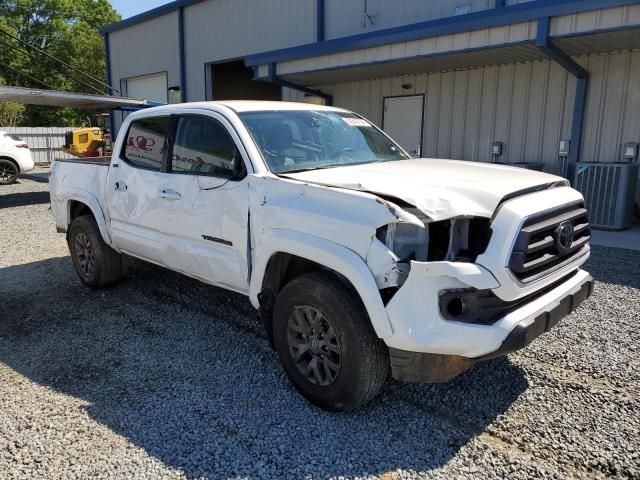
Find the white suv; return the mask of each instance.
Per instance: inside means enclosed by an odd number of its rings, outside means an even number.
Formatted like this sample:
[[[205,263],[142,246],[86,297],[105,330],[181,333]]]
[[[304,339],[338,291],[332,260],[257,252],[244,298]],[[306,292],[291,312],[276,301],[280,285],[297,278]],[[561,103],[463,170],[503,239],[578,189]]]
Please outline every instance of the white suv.
[[[0,185],[8,185],[15,182],[19,174],[34,170],[34,161],[27,145],[20,137],[0,131]]]

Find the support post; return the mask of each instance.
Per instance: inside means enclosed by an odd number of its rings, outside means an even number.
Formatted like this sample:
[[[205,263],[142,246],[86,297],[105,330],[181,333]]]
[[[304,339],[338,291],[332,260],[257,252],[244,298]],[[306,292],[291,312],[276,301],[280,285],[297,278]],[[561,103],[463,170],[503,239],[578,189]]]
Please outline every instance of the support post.
[[[104,33],[103,37],[104,41],[105,51],[105,61],[106,83],[108,84],[107,95],[113,95],[112,79],[111,62],[110,50],[109,33]],[[109,113],[109,123],[108,130],[113,138],[115,135],[115,114],[112,109]]]
[[[567,172],[567,176],[570,181],[573,181],[577,163],[579,163],[582,143],[585,109],[587,98],[589,82],[589,72],[553,43],[550,37],[550,17],[538,18],[538,25],[536,41],[536,46],[551,60],[557,63],[561,66],[570,74],[577,79],[572,120],[571,137],[571,147],[568,158]]]
[[[113,95],[113,89],[111,85],[111,74],[110,53],[109,36],[108,32],[103,35],[104,44],[105,58],[105,62],[106,82],[109,86],[106,95]]]
[[[179,33],[179,58],[180,80],[181,98],[182,102],[187,102],[186,70],[185,55],[185,44],[184,21],[184,7],[180,7],[178,11]]]

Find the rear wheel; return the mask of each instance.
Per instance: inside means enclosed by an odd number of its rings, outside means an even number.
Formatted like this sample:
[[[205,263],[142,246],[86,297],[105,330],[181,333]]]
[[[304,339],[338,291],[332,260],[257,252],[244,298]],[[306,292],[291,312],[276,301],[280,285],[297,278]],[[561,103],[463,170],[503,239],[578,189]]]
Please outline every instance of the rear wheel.
[[[277,298],[274,310],[274,338],[277,351],[290,381],[309,400],[322,408],[333,411],[347,411],[355,409],[365,404],[378,394],[386,379],[389,366],[388,353],[382,341],[376,337],[363,306],[354,293],[336,278],[326,273],[310,273],[294,279],[284,287]]]
[[[92,216],[84,215],[74,219],[69,230],[68,241],[69,248],[76,272],[82,281],[87,285],[94,288],[105,287],[114,283],[122,276],[122,261],[121,256],[107,245],[103,240],[96,222]]]
[[[14,183],[16,180],[19,172],[16,164],[10,160],[6,159],[0,159],[0,185],[8,185]]]

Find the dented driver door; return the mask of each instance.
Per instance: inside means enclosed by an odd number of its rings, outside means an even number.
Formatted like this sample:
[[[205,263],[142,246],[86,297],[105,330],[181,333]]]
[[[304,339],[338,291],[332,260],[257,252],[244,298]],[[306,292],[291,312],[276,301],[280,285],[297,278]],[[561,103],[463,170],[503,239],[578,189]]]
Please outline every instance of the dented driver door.
[[[248,292],[248,204],[249,198],[248,177],[236,178],[235,163],[244,161],[238,145],[239,141],[229,123],[220,115],[214,112],[191,113],[187,111],[174,116],[172,140],[169,145],[168,165],[158,189],[159,207],[163,220],[160,232],[166,243],[163,264],[171,268],[207,282],[241,292]]]

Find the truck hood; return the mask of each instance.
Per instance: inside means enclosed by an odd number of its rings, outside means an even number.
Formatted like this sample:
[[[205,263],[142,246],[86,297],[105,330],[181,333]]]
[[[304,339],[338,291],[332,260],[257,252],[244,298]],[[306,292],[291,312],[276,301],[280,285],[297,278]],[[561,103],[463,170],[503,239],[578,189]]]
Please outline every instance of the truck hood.
[[[483,163],[436,159],[410,159],[410,160],[386,162],[314,170],[282,175],[294,179],[329,186],[373,193],[385,197],[394,197],[414,206],[434,221],[460,216],[475,216],[490,217],[504,198],[522,192],[540,189],[557,182],[566,182],[563,178],[539,172],[513,167]]]

